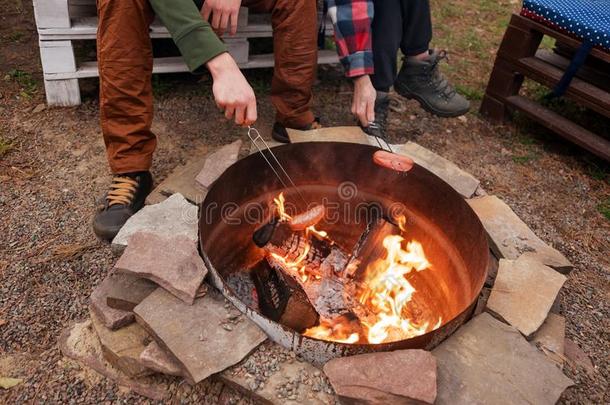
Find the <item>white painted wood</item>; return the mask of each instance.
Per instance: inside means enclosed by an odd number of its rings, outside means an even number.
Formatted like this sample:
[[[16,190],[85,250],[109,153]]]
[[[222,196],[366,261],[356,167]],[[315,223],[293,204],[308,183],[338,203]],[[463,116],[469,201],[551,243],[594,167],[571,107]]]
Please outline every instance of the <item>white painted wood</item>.
[[[92,61],[79,64],[77,71],[69,73],[53,73],[44,75],[45,80],[55,80],[76,79],[98,77],[98,73],[97,62]],[[189,70],[181,57],[167,57],[163,58],[155,58],[153,68],[153,74],[173,73],[188,72]],[[248,61],[239,65],[241,69],[256,68],[265,68],[274,66],[274,54],[260,54],[258,55],[250,55]],[[318,64],[334,64],[339,62],[336,52],[331,50],[319,51],[318,58]]]
[[[71,25],[68,4],[68,0],[33,0],[35,18],[37,27],[40,28],[69,28]]]
[[[227,39],[224,41],[230,55],[233,57],[237,64],[244,64],[248,62],[249,52],[249,43],[247,39]]]
[[[71,41],[39,41],[40,52],[41,56],[41,61],[44,73],[53,73],[76,72],[76,62],[73,47]]]
[[[81,101],[79,85],[77,79],[70,79],[68,80],[45,80],[44,82],[47,101],[47,104],[51,106],[73,106],[80,105]]]
[[[98,76],[97,61],[87,61],[77,64],[75,58],[72,41],[77,40],[95,40],[98,22],[95,0],[33,0],[35,12],[47,99],[48,105],[68,106],[81,104],[78,79]],[[248,8],[241,8],[238,24],[238,33],[234,36],[225,36],[224,40],[229,51],[242,69],[272,67],[274,63],[273,54],[249,55],[249,43],[247,38],[271,37],[273,33],[269,14],[257,14],[249,15]],[[181,57],[171,57],[169,58],[156,58],[154,62],[153,73],[189,72]],[[150,38],[171,38],[170,34],[157,18],[150,27]],[[337,57],[334,51],[321,51],[318,63],[338,63]],[[332,24],[327,24],[327,35],[332,35]]]
[[[45,40],[84,40],[96,38],[97,24],[97,17],[83,17],[73,18],[71,27],[67,28],[48,28],[38,29],[39,38]],[[238,30],[237,34],[233,37],[226,38],[245,38],[272,37],[273,31],[270,22],[258,15],[250,15],[248,25]],[[171,36],[165,27],[156,19],[150,27],[150,34],[151,38],[170,38]],[[333,36],[333,31],[332,25],[327,25],[326,32],[326,36]]]

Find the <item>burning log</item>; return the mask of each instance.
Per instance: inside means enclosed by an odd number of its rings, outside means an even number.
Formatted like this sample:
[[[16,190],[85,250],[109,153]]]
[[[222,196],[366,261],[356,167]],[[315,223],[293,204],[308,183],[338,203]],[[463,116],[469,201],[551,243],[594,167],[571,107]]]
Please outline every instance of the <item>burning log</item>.
[[[318,323],[318,315],[302,289],[298,288],[292,283],[288,283],[284,276],[275,269],[270,266],[264,259],[256,265],[251,271],[251,276],[256,288],[259,303],[259,307],[264,315],[293,329],[300,332]]]
[[[383,240],[390,235],[400,235],[400,228],[392,223],[383,218],[377,218],[370,222],[353,249],[349,260],[343,272],[344,277],[350,278],[359,281],[369,264],[385,256],[387,251],[383,244]]]

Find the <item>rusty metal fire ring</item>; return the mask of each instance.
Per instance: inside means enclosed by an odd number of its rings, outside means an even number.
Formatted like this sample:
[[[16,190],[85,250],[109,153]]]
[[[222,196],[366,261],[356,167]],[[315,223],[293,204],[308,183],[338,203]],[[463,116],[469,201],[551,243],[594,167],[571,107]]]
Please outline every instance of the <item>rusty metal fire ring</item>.
[[[201,253],[210,271],[212,284],[221,291],[227,299],[265,331],[272,340],[296,352],[309,362],[320,365],[335,357],[368,352],[413,348],[432,349],[452,333],[470,317],[487,275],[489,249],[485,232],[478,218],[461,196],[444,181],[419,165],[405,175],[374,165],[372,155],[379,149],[372,146],[337,142],[311,142],[275,147],[273,151],[307,200],[336,205],[339,219],[326,224],[324,229],[346,243],[354,241],[362,230],[358,207],[374,202],[388,210],[399,209],[408,217],[409,236],[422,242],[434,270],[424,272],[414,281],[422,304],[442,316],[442,322],[437,329],[409,339],[379,344],[353,344],[333,342],[308,337],[268,318],[247,305],[244,292],[232,287],[227,280],[247,268],[257,259],[251,234],[271,215],[265,209],[273,198],[282,191],[296,206],[300,204],[293,190],[286,189],[275,176],[260,154],[253,154],[235,163],[221,175],[210,189],[200,207],[199,233]]]

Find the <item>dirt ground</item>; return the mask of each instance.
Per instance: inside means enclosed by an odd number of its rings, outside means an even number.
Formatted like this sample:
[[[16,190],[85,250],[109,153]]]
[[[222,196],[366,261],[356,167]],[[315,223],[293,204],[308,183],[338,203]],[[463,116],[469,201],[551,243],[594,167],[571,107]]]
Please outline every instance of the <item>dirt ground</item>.
[[[79,365],[61,358],[56,341],[65,327],[87,317],[87,302],[91,289],[100,282],[114,261],[108,244],[96,240],[90,225],[96,199],[103,194],[110,178],[98,122],[97,81],[83,81],[83,105],[72,108],[43,108],[44,95],[35,28],[29,1],[0,1],[0,376],[24,378],[24,383],[0,393],[0,403],[45,402],[138,402],[144,400],[102,378],[91,378]],[[470,27],[460,20],[457,9],[446,10],[439,0],[433,2],[438,31],[445,34],[439,43],[450,48],[455,62],[446,70],[453,81],[464,85],[459,89],[474,99],[473,111],[462,119],[437,119],[423,112],[415,103],[407,102],[402,111],[391,114],[391,132],[396,141],[412,140],[449,159],[481,180],[484,190],[505,200],[538,236],[564,253],[575,267],[561,293],[561,312],[567,319],[567,335],[590,357],[595,369],[588,372],[582,367],[568,362],[564,372],[576,383],[563,394],[561,403],[609,403],[610,355],[610,172],[608,164],[528,123],[517,126],[494,126],[481,119],[477,113],[480,95],[489,74],[493,54],[502,35],[501,25],[517,2],[492,2],[499,10],[490,8],[490,2],[481,0],[470,3],[460,2],[471,18],[483,21],[488,13],[497,13],[492,26]],[[160,141],[152,171],[159,182],[177,165],[185,162],[199,146],[217,146],[245,136],[244,131],[224,122],[211,97],[209,78],[198,79],[185,74],[155,78],[156,110],[154,129]],[[315,90],[315,108],[327,126],[353,124],[349,111],[351,88],[337,67],[322,67]],[[202,383],[193,388],[174,379],[167,379],[173,400],[212,403],[224,402],[223,387],[217,383]],[[274,118],[269,96],[270,70],[246,72],[259,96],[260,128],[267,136]],[[489,40],[472,48],[476,38]]]

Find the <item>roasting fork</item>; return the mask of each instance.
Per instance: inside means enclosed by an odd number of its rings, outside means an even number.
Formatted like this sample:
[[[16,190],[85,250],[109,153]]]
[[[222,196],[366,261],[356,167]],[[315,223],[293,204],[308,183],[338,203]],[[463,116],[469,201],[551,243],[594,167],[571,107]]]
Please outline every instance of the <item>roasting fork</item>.
[[[307,202],[301,192],[271,149],[262,137],[257,129],[252,126],[248,126],[248,136],[253,145],[257,148],[258,151],[271,169],[282,185],[287,189],[293,188],[296,192],[303,203],[307,206]],[[266,156],[265,150],[270,157]]]

